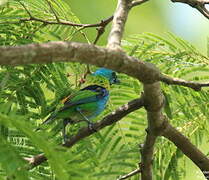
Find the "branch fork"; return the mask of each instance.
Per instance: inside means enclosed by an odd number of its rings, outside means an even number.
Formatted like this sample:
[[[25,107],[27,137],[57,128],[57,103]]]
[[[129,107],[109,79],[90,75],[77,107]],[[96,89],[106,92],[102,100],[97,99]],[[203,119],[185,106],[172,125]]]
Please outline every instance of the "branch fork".
[[[55,24],[81,27],[81,29],[89,27],[98,27],[95,43],[104,31],[105,26],[113,20],[111,31],[109,35],[107,48],[102,48],[97,46],[79,43],[67,42],[53,42],[42,44],[36,44],[12,47],[0,47],[0,64],[5,65],[13,65],[33,63],[40,63],[64,61],[79,62],[101,66],[103,66],[126,74],[136,78],[143,83],[144,93],[142,97],[131,101],[127,104],[119,108],[114,112],[108,115],[98,122],[94,123],[94,128],[98,131],[105,127],[117,122],[128,114],[142,107],[146,106],[148,126],[146,137],[141,150],[141,167],[118,179],[124,179],[132,176],[138,173],[141,173],[141,180],[152,180],[152,167],[154,146],[158,137],[163,136],[172,142],[188,157],[198,166],[205,176],[208,179],[209,165],[209,159],[184,136],[179,132],[168,122],[166,117],[163,115],[162,110],[164,102],[164,97],[161,91],[160,81],[170,84],[175,84],[191,88],[195,90],[199,90],[203,87],[209,86],[209,83],[198,83],[172,78],[161,73],[154,65],[147,63],[126,55],[121,48],[121,41],[129,11],[133,7],[141,4],[149,0],[118,0],[118,4],[114,16],[95,24],[77,24],[60,20],[49,1],[47,1],[57,21],[48,21],[33,17],[32,15],[23,3],[19,2],[28,14],[30,18],[22,19],[20,21],[36,21],[45,24]],[[185,3],[199,10],[205,17],[209,18],[209,13],[204,5],[209,4],[209,0],[170,0],[173,2],[178,2]],[[86,127],[79,130],[77,134],[67,141],[63,146],[70,148],[79,141],[95,133],[95,132]],[[40,154],[31,158],[25,158],[31,167],[36,167],[48,159],[44,154]],[[60,52],[56,52],[58,48]]]
[[[209,1],[207,0],[170,0],[175,3],[176,2],[183,3],[187,4],[192,7],[195,8],[208,19],[209,19],[209,11],[206,7],[207,4],[209,4]]]

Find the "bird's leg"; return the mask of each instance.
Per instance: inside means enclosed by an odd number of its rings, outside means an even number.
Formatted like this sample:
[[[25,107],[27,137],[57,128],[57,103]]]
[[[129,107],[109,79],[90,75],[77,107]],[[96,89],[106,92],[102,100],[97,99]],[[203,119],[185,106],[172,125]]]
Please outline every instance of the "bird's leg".
[[[62,132],[64,143],[66,142],[67,138],[66,131],[66,127],[70,122],[72,120],[65,118],[67,119],[63,119],[63,128]]]
[[[82,113],[80,108],[78,106],[76,109],[84,119],[84,121],[88,123],[88,128],[91,130],[97,131],[97,130],[93,128],[93,123]]]

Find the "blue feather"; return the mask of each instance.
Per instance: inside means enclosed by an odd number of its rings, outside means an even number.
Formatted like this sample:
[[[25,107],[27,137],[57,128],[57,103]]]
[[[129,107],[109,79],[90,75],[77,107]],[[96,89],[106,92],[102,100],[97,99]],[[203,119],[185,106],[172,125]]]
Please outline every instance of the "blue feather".
[[[71,122],[78,121],[78,118],[81,117],[90,124],[91,123],[89,120],[94,118],[100,114],[105,108],[109,98],[109,94],[108,90],[104,87],[100,86],[96,84],[92,84],[84,88],[79,91],[81,96],[79,96],[79,93],[69,97],[65,98],[64,105],[59,110],[52,113],[47,120],[44,121],[43,124],[46,124],[53,121],[54,119],[59,118],[63,118],[63,134],[65,138],[65,128],[67,124]],[[119,81],[115,72],[109,69],[103,68],[101,68],[91,75],[96,76],[102,76],[108,79],[110,84],[118,83]],[[89,91],[92,93],[87,93],[87,97],[83,96],[81,92],[83,91]]]

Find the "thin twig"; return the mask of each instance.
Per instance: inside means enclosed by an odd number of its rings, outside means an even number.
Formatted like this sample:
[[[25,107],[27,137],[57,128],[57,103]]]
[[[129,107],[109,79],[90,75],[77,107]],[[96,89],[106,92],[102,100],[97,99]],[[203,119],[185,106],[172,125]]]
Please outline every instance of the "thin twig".
[[[136,1],[132,1],[131,6],[132,7],[140,5],[145,2],[150,1],[148,0],[134,0]]]
[[[201,6],[197,8],[205,17],[209,19],[209,12],[206,8],[205,6]]]
[[[160,73],[159,69],[153,64],[139,60],[134,57],[130,57],[124,53],[110,49],[84,43],[58,41],[56,41],[51,42],[36,44],[34,43],[30,44],[15,46],[0,46],[0,65],[9,65],[16,66],[14,65],[34,64],[38,64],[56,62],[77,62],[94,65],[99,67],[103,67],[111,69],[118,72],[124,73],[128,75],[138,79],[143,83],[151,83],[159,81],[159,77]]]
[[[156,135],[151,135],[153,134],[149,133],[147,135],[141,151],[141,155],[142,161],[141,166],[142,180],[152,180],[152,166],[154,150],[154,147],[157,137]]]
[[[162,74],[159,76],[159,80],[169,85],[178,85],[187,87],[191,88],[196,91],[200,91],[202,87],[209,87],[209,82],[205,83],[201,83],[190,81],[182,80],[184,79],[173,78],[169,76]]]
[[[82,30],[86,28],[93,27],[99,27],[105,25],[103,24],[107,24],[111,22],[113,18],[113,16],[110,16],[110,17],[106,19],[101,21],[101,22],[93,24],[83,24],[75,23],[68,21],[62,20],[57,17],[57,15],[55,16],[57,21],[50,21],[42,19],[32,16],[32,14],[30,12],[22,2],[19,2],[23,7],[25,9],[29,16],[29,18],[20,18],[20,20],[21,22],[34,21],[40,22],[48,25],[61,25],[72,26],[81,27],[80,31],[81,30]],[[54,15],[56,14],[55,12]]]
[[[58,23],[59,22],[60,22],[59,18],[58,18],[57,14],[51,4],[52,3],[47,0],[46,1],[48,4],[51,10],[55,17]]]
[[[141,173],[141,172],[140,168],[137,169],[125,175],[119,177],[117,180],[123,180],[133,176],[137,174]]]
[[[101,24],[97,29],[97,35],[94,42],[92,43],[95,44],[96,44],[99,39],[105,31],[106,26],[113,20],[113,16],[110,17],[104,20],[101,20],[100,24],[101,22]]]
[[[160,82],[154,82],[156,83],[148,84],[143,84],[144,90],[144,94],[145,108],[147,112],[147,116],[148,126],[146,131],[147,133],[146,138],[141,149],[141,168],[140,166],[141,172],[141,179],[144,180],[152,180],[152,165],[154,153],[154,146],[156,142],[156,139],[161,135],[161,131],[164,129],[167,122],[164,117],[162,113],[162,109],[164,104],[164,97],[161,90],[160,86]]]
[[[170,0],[175,3],[176,2],[183,3],[187,4],[196,9],[207,18],[209,19],[209,12],[207,8],[204,6],[207,4],[209,4],[209,1],[207,0]]]
[[[83,24],[75,23],[63,20],[58,21],[60,22],[54,21],[49,21],[38,18],[31,16],[33,17],[27,18],[22,18],[19,20],[23,22],[30,21],[35,21],[44,23],[50,25],[62,25],[71,26],[82,27],[81,31],[82,30],[86,28],[93,27],[97,27],[101,26],[101,21],[100,23],[90,24]],[[110,19],[106,20],[109,21],[109,20]]]
[[[98,23],[92,24],[83,24],[75,23],[63,20],[60,20],[57,15],[51,4],[48,0],[46,0],[55,17],[57,21],[49,21],[34,17],[26,7],[21,1],[18,1],[22,6],[25,10],[29,16],[29,18],[22,18],[19,20],[23,22],[30,21],[34,21],[41,22],[45,24],[54,25],[52,24],[57,25],[62,25],[73,26],[80,27],[82,28],[78,30],[82,30],[89,27],[104,27],[112,21],[113,17],[113,16],[108,17],[110,18],[105,19]]]
[[[22,6],[25,10],[29,16],[31,18],[32,18],[32,14],[30,12],[26,7],[27,6],[23,5],[25,4],[20,1],[18,1]]]

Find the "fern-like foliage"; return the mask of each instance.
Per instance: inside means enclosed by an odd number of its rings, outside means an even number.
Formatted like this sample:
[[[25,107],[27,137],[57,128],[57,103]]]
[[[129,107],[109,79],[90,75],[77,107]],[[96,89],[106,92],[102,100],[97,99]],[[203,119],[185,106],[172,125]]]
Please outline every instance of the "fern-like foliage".
[[[85,66],[77,63],[53,63],[42,65],[31,65],[14,67],[2,66],[0,70],[0,179],[16,177],[16,179],[48,179],[99,180],[114,179],[137,168],[140,158],[140,150],[139,145],[144,142],[146,123],[146,115],[143,109],[133,112],[118,123],[106,128],[99,132],[79,142],[69,150],[60,147],[61,137],[59,130],[60,122],[56,122],[54,126],[37,132],[34,131],[55,107],[64,96],[68,95],[78,88],[78,81],[85,70]],[[74,22],[79,22],[78,18],[72,12],[67,1],[26,0],[18,1],[12,0],[0,8],[0,45],[16,45],[57,40],[70,40],[75,35],[76,29],[70,26],[50,25],[40,22],[30,21],[26,22],[20,20],[23,18],[30,18],[26,8],[34,17],[50,21],[56,21],[55,13],[62,20]],[[153,34],[147,33],[140,35],[135,35],[123,41],[123,48],[131,55],[143,60],[156,64],[162,72],[175,77],[198,81],[204,81],[208,79],[208,58],[200,53],[189,43],[169,33],[166,39]],[[162,84],[163,90],[166,100],[165,112],[174,126],[187,136],[197,145],[201,145],[208,138],[204,135],[208,134],[208,103],[209,97],[207,88],[200,92],[195,92],[187,88],[174,86],[169,86]],[[180,152],[169,142],[163,138],[159,138],[155,150],[155,158],[153,162],[155,180],[184,179],[184,164],[185,160]],[[136,80],[121,73],[119,77],[121,84],[112,86],[110,103],[106,109],[95,121],[99,120],[104,116],[119,106],[139,96],[142,90],[141,84]],[[48,162],[29,171],[27,169],[27,163],[22,157],[29,157],[43,152],[47,156]],[[69,127],[69,135],[75,133],[82,124]],[[54,9],[51,10],[48,1]],[[133,180],[139,178],[135,176]]]
[[[167,39],[150,33],[144,33],[146,34],[132,36],[123,43],[126,50],[131,53],[136,57],[145,61],[151,62],[155,64],[160,68],[162,73],[168,74],[172,76],[188,80],[201,81],[201,82],[208,81],[208,62],[209,58],[206,56],[201,54],[194,46],[170,33],[167,34]],[[208,138],[203,135],[207,135],[208,131],[208,115],[207,111],[208,105],[208,89],[206,88],[200,92],[196,92],[188,88],[176,86],[168,86],[162,83],[163,92],[166,101],[164,110],[170,120],[180,131],[191,139],[197,146],[201,144],[203,139]],[[161,139],[156,149],[156,155],[158,160],[155,163],[155,169],[156,179],[170,179],[184,179],[184,171],[180,168],[185,168],[185,166],[177,166],[177,161],[180,157],[176,158],[176,150],[172,144],[163,139]],[[204,141],[203,146],[207,146]],[[174,166],[172,171],[170,168]]]

